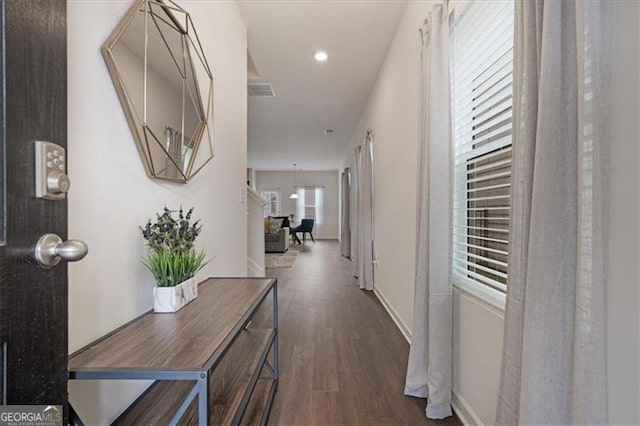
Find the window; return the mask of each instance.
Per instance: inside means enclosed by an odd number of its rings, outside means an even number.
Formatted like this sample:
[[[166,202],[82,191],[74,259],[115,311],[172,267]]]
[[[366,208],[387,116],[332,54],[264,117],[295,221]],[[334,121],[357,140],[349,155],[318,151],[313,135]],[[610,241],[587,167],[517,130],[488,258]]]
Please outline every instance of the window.
[[[323,222],[323,188],[317,187],[309,187],[305,188],[298,188],[297,191],[298,196],[296,209],[296,213],[298,220],[306,218],[309,219],[314,219],[314,226],[318,229],[320,228]]]
[[[280,195],[278,191],[272,190],[265,190],[260,193],[263,198],[268,202],[264,207],[264,217],[273,216],[279,216],[280,212]]]
[[[453,201],[453,277],[456,285],[500,298],[506,292],[509,242],[511,171],[512,117],[514,29],[514,1],[475,1],[453,27],[451,41],[451,69],[454,153]]]

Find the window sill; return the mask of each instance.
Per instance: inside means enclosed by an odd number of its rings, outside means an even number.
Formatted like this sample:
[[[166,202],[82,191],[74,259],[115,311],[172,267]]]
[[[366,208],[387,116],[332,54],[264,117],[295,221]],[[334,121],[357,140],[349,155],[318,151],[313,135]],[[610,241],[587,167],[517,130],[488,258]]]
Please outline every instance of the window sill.
[[[469,281],[455,277],[453,287],[485,304],[501,313],[504,313],[506,304],[506,294],[502,293],[487,286],[481,285],[469,280]]]

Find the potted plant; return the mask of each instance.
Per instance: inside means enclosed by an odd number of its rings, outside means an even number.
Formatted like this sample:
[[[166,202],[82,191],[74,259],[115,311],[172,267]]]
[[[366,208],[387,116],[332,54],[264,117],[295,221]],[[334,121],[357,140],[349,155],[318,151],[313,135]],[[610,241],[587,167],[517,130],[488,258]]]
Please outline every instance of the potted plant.
[[[140,228],[147,245],[147,260],[142,262],[151,272],[155,278],[156,286],[154,290],[154,312],[175,312],[197,297],[197,285],[195,279],[195,274],[206,265],[204,249],[198,252],[194,246],[195,241],[201,230],[200,220],[190,223],[194,208],[189,209],[185,216],[182,206],[178,212],[178,219],[174,219],[173,212],[165,206],[162,214],[156,214],[155,222],[149,220],[145,226]]]

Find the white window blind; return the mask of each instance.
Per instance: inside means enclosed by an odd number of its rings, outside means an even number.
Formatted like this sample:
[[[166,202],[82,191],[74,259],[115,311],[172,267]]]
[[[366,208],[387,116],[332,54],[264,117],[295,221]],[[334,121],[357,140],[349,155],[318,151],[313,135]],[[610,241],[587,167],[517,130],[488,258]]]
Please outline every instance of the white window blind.
[[[298,219],[314,219],[314,225],[318,231],[323,223],[323,187],[306,187],[304,188],[298,188],[297,191],[298,196],[296,208]]]
[[[266,190],[261,191],[261,195],[268,203],[264,206],[264,217],[273,216],[278,216],[280,212],[280,195],[278,191],[272,190]]]
[[[453,277],[456,284],[489,287],[502,293],[506,292],[509,242],[509,218],[511,183],[512,100],[513,89],[514,1],[476,1],[456,23],[451,33],[451,68],[454,152],[453,207]]]

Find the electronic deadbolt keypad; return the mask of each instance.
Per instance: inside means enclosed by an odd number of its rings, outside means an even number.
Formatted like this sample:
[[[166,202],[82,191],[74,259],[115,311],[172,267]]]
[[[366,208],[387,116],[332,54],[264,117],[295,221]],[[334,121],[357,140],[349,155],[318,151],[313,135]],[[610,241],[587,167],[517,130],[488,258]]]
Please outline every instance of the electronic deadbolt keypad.
[[[36,141],[35,146],[35,167],[36,197],[53,200],[58,200],[65,199],[65,195],[70,187],[70,181],[66,173],[66,156],[65,149],[55,143],[43,141]]]

